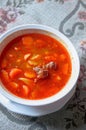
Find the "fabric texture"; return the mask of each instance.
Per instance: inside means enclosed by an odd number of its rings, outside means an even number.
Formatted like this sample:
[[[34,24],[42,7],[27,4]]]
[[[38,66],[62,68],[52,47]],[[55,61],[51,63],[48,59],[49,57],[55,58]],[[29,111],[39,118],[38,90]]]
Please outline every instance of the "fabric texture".
[[[47,25],[54,28],[58,30],[68,37],[72,42],[76,49],[79,55],[80,61],[80,73],[79,78],[77,84],[77,88],[75,93],[71,100],[60,110],[51,114],[45,116],[37,117],[31,117],[23,115],[18,114],[10,111],[4,107],[0,103],[0,130],[86,130],[86,0],[0,0],[0,36],[5,32],[11,28],[18,26],[16,25],[29,24],[35,24],[33,23]]]

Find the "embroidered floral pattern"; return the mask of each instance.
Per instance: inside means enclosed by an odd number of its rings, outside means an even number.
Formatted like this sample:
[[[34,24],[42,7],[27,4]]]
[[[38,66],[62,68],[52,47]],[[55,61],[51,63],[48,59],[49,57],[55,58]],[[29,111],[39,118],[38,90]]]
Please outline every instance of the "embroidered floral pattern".
[[[86,41],[82,41],[80,45],[80,48],[85,55],[86,53]]]
[[[69,130],[78,129],[80,125],[81,126],[85,124],[86,124],[86,40],[81,36],[84,34],[80,35],[83,41],[78,43],[78,48],[80,55],[80,73],[77,84],[76,85],[76,91],[73,97],[72,98],[61,111],[53,113],[47,116],[48,115],[41,117],[30,117],[18,114],[15,113],[8,110],[1,105],[0,106],[0,110],[2,113],[6,118],[4,122],[4,125],[6,121],[8,118],[8,121],[16,124],[16,126],[21,124],[22,126],[21,130],[22,129],[29,130],[46,130],[50,129],[55,130],[53,129],[58,129],[60,130],[60,125],[63,123],[62,129],[61,130],[66,129],[64,130]],[[46,3],[52,2],[52,8],[54,3],[58,8],[58,4],[62,9],[64,5],[66,10],[66,4],[68,4],[69,8],[72,2],[72,4],[75,2],[74,6],[71,11],[67,12],[68,14],[63,17],[61,18],[61,22],[59,24],[59,30],[63,33],[68,37],[72,38],[76,38],[75,35],[76,31],[77,33],[77,35],[81,32],[85,31],[86,19],[86,5],[85,0],[77,0],[76,2],[73,0],[5,0],[6,3],[4,5],[6,6],[0,8],[0,34],[1,34],[6,31],[8,26],[13,23],[15,23],[17,22],[17,18],[20,18],[21,15],[26,15],[26,6],[27,8],[31,7],[32,10],[37,4],[37,6],[42,4],[46,6]],[[40,16],[39,10],[35,10],[39,12],[36,12],[32,14],[30,15],[36,18],[35,13]],[[42,22],[41,17],[37,17],[37,19],[41,24]],[[58,9],[55,15],[56,16],[58,12]],[[74,45],[75,43],[75,39],[71,39],[74,40]],[[62,123],[58,120],[61,119]],[[62,117],[60,118],[60,116],[62,113]],[[42,14],[46,16],[46,11],[45,14]],[[43,21],[44,23],[42,24],[45,24],[46,20],[45,22]],[[63,12],[62,13],[61,11],[62,15],[63,16]],[[58,22],[60,19],[59,17]],[[48,15],[51,16],[51,15],[52,14]],[[3,130],[5,130],[4,127]],[[33,8],[32,6],[33,3]],[[70,22],[70,27],[69,25]],[[2,130],[1,126],[0,127]]]
[[[82,41],[83,42],[80,42],[81,58],[82,59],[83,57],[83,61],[80,66],[80,73],[77,84],[76,92],[75,92],[74,96],[71,101],[68,105],[66,109],[66,115],[68,112],[71,113],[71,116],[69,115],[64,118],[65,122],[65,127],[67,130],[69,129],[78,127],[79,125],[86,124],[86,41]],[[84,96],[81,96],[82,95]]]
[[[37,122],[31,126],[28,130],[47,130],[46,126],[42,123],[41,122]]]
[[[37,2],[39,3],[45,1],[43,0],[28,0],[30,1],[26,0],[18,0],[20,1],[12,0],[14,1],[10,0],[7,0],[6,4],[6,8],[5,9],[1,8],[0,9],[0,34],[4,32],[4,30],[5,32],[8,24],[13,22],[17,19],[18,15],[21,15],[25,13],[22,9],[21,11],[21,7],[23,7],[28,4],[31,4],[36,1]],[[63,0],[57,0],[55,1],[63,2]]]
[[[37,2],[43,2],[45,0],[37,0]]]
[[[81,11],[78,13],[78,17],[82,20],[86,20],[86,12],[85,11]]]
[[[78,0],[76,5],[74,9],[68,14],[70,15],[68,15],[64,18],[60,24],[59,29],[62,33],[63,33],[68,37],[72,37],[74,34],[76,30],[76,28],[81,29],[79,30],[84,30],[85,28],[85,23],[82,23],[84,22],[77,20],[79,21],[75,20],[77,21],[72,25],[71,29],[69,25],[68,28],[67,27],[65,31],[65,23],[66,25],[68,21],[72,19],[75,14],[78,15],[79,18],[81,19],[85,19],[86,18],[85,14],[86,16],[85,11],[83,14],[79,12],[78,14],[78,11],[81,5],[84,9],[86,8],[86,4],[81,1],[83,0]],[[77,19],[77,18],[76,17],[76,19]]]
[[[86,67],[83,65],[81,65],[80,68],[80,73],[78,81],[81,82],[85,80],[86,80]]]
[[[82,98],[80,98],[81,95],[80,90],[81,92],[80,87],[78,83],[77,86],[76,92],[71,102],[67,107],[66,110],[66,115],[68,111],[69,113],[73,114],[70,116],[69,114],[67,118],[66,116],[64,119],[66,124],[65,123],[65,128],[68,129],[72,128],[71,127],[75,128],[73,127],[78,127],[78,125],[86,123],[86,97]]]
[[[9,23],[14,22],[19,14],[21,15],[22,14],[21,11],[14,7],[11,7],[7,6],[9,7],[4,8],[6,9],[0,8],[0,33],[2,33],[6,30],[8,22]]]

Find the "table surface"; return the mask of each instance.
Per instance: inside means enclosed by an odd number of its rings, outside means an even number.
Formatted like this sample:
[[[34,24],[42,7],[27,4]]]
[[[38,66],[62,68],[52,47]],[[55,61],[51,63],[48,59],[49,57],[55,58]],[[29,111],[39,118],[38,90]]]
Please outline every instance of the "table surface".
[[[86,0],[0,0],[0,36],[5,32],[11,28],[18,25],[27,24],[42,24],[50,26],[58,30],[64,34],[71,40],[77,51],[79,55],[80,59],[80,73],[78,81],[76,85],[77,85],[76,91],[74,95],[68,103],[60,110],[51,114],[45,116],[37,117],[31,117],[19,114],[12,112],[0,104],[0,130],[52,130],[86,130]]]

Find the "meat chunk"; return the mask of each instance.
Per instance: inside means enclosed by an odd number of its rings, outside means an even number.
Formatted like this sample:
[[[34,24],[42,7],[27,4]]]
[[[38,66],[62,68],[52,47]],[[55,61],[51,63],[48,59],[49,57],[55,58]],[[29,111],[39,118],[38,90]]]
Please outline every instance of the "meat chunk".
[[[33,70],[35,70],[35,71],[37,75],[38,80],[39,79],[43,79],[47,77],[48,77],[48,70],[38,67],[34,67]]]
[[[48,70],[43,70],[43,69],[39,71],[37,77],[37,78],[42,79],[46,78],[47,76],[48,78]]]
[[[49,63],[45,65],[46,69],[51,69],[56,70],[57,66],[58,65],[54,62],[53,61],[49,62]]]
[[[39,79],[44,79],[48,77],[49,76],[49,72],[51,69],[56,70],[57,68],[57,64],[56,63],[52,61],[53,62],[50,62],[47,64],[41,67],[35,67],[32,69],[36,72],[37,76],[37,77],[35,81],[37,81]]]
[[[33,70],[38,74],[40,70],[41,72],[42,68],[40,67],[34,67]]]

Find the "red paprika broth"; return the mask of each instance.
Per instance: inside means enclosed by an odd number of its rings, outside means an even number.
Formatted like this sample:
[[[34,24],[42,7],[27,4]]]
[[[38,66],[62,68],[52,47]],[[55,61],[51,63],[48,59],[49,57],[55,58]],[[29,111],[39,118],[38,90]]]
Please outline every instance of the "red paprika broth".
[[[8,90],[15,95],[21,97],[21,98],[32,99],[41,99],[49,97],[59,92],[65,85],[69,79],[71,74],[72,69],[71,66],[71,62],[70,57],[67,51],[63,45],[58,41],[51,37],[43,34],[31,33],[33,34],[29,34],[21,36],[11,41],[5,48],[1,54],[0,59],[0,77],[2,82],[6,88]]]

